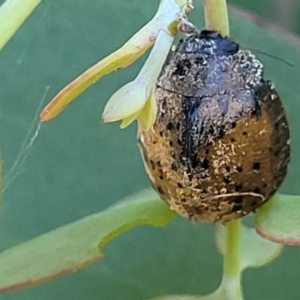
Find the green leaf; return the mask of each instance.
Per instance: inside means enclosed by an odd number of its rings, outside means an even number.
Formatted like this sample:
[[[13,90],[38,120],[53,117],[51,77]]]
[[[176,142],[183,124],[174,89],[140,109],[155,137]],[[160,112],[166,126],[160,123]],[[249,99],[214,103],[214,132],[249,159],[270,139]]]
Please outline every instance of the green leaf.
[[[256,232],[254,228],[250,228],[246,227],[242,223],[241,230],[242,228],[241,235],[240,264],[241,270],[245,269],[249,267],[257,267],[262,266],[268,263],[277,257],[280,253],[282,249],[282,246],[266,240],[260,237]],[[216,228],[216,232],[215,236],[217,248],[222,255],[224,255],[226,243],[226,227],[217,224]]]
[[[72,272],[102,258],[100,251],[107,242],[121,233],[137,225],[150,224],[156,226],[163,226],[175,215],[162,200],[157,198],[157,196],[153,190],[147,190],[127,198],[118,204],[102,212],[94,214],[75,222],[59,228],[0,253],[0,292],[6,292],[14,289],[37,284],[54,278],[65,273]]]
[[[7,0],[1,5],[0,3],[0,26],[1,30],[0,39],[0,51],[2,49],[15,33],[36,7],[42,0]]]
[[[2,160],[1,151],[0,154],[0,212],[2,208],[2,164],[3,164]]]
[[[206,300],[206,296],[205,298],[193,296],[176,295],[172,295],[170,296],[166,296],[153,299],[151,300]]]
[[[300,245],[300,196],[293,196],[277,194],[271,199],[257,211],[256,215],[255,224],[257,232],[264,238],[272,241],[277,243],[289,245]]]
[[[25,172],[12,182],[4,193],[0,227],[1,249],[7,248],[41,233],[101,210],[132,191],[148,186],[149,182],[144,172],[136,141],[136,133],[133,125],[125,131],[118,130],[118,125],[101,125],[99,119],[106,99],[126,82],[131,81],[139,71],[143,62],[143,58],[129,68],[109,75],[91,87],[76,104],[70,106],[61,117],[50,123],[43,125],[36,144],[30,147],[28,161],[14,173]],[[21,143],[28,131],[29,124],[39,104],[46,85],[51,85],[46,102],[83,70],[118,47],[152,17],[159,1],[132,0],[129,5],[127,1],[114,0],[92,1],[51,1],[41,1],[38,8],[22,27],[14,39],[1,53],[0,87],[1,125],[0,145],[2,152],[4,177],[10,165],[14,162]],[[116,300],[149,299],[163,295],[181,294],[186,295],[207,294],[219,284],[222,270],[222,258],[216,251],[213,238],[213,226],[208,224],[194,224],[178,216],[166,226],[160,229],[145,226],[130,231],[109,243],[105,249],[106,257],[102,262],[94,264],[76,273],[61,277],[51,283],[1,296],[1,300],[26,300],[30,299],[47,300],[59,299],[68,300],[81,299],[88,300],[95,299]],[[280,57],[294,64],[292,69],[274,58],[257,53],[265,67],[265,77],[276,83],[287,111],[292,133],[292,162],[281,192],[300,194],[299,178],[300,128],[299,74],[300,56],[299,38],[263,22],[254,15],[230,13],[231,36],[244,48],[251,47]],[[295,300],[299,298],[299,285],[300,269],[298,265],[299,248],[287,246],[281,257],[273,264],[260,269],[249,269],[245,275],[245,299]],[[194,1],[195,9],[192,14],[199,28],[204,28],[200,1]],[[270,11],[270,1],[240,1],[241,5],[248,4],[260,11],[264,5]],[[252,23],[248,19],[256,21],[259,26]],[[300,17],[297,21],[300,26]]]
[[[151,300],[221,300],[221,298],[217,298],[214,296],[209,295],[201,297],[192,296],[178,295],[169,295],[171,296],[166,296],[153,299]],[[222,300],[226,300],[225,298]]]
[[[161,297],[153,299],[151,300],[244,300],[241,295],[238,295],[234,293],[233,296],[229,291],[228,293],[228,289],[226,286],[228,285],[228,281],[224,280],[216,291],[207,295],[203,296],[199,296],[179,295],[174,295]]]
[[[186,296],[174,295],[152,299],[153,300],[232,300],[233,298],[228,297],[225,292],[217,291],[219,292],[214,293],[204,296]],[[241,298],[236,298],[233,300],[244,300]]]

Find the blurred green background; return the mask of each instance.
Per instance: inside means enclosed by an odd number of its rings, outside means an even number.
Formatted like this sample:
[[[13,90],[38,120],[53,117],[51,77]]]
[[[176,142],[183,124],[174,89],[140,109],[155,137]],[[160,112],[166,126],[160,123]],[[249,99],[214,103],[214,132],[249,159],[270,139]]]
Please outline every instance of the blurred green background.
[[[122,197],[149,186],[136,143],[136,130],[135,125],[123,131],[119,130],[118,124],[101,125],[100,118],[105,102],[114,91],[136,75],[145,58],[140,60],[129,68],[107,76],[84,93],[58,118],[48,123],[42,124],[35,142],[30,144],[38,125],[37,116],[41,108],[68,82],[88,67],[121,45],[148,20],[154,15],[159,1],[139,0],[124,1],[116,0],[93,0],[87,1],[65,0],[44,0],[0,54],[0,142],[4,165],[5,187],[0,224],[0,251],[57,227],[104,209]],[[75,273],[67,275],[38,287],[21,290],[0,296],[0,300],[51,299],[73,299],[142,300],[164,294],[178,293],[203,294],[210,292],[218,286],[221,277],[222,261],[214,246],[213,225],[205,224],[194,225],[181,217],[177,217],[164,228],[139,227],[119,237],[106,246],[104,260]],[[258,27],[235,13],[231,13],[231,34],[243,44],[280,57],[294,64],[294,69],[267,56],[259,55],[266,68],[266,77],[275,81],[282,96],[290,120],[293,142],[292,162],[289,174],[281,191],[292,194],[300,194],[299,176],[300,172],[299,164],[300,140],[298,129],[300,125],[299,79],[300,41],[277,28],[272,30]],[[259,269],[252,269],[245,272],[243,279],[246,299],[290,299],[300,299],[299,279],[300,275],[299,259],[300,252],[298,248],[286,247],[282,255],[271,264]],[[238,0],[229,2],[257,14],[275,24],[300,34],[300,3],[295,0],[273,0],[255,1]],[[200,28],[204,26],[200,1],[191,16]],[[9,171],[17,160],[18,165]],[[43,96],[48,87],[48,91],[44,101]]]

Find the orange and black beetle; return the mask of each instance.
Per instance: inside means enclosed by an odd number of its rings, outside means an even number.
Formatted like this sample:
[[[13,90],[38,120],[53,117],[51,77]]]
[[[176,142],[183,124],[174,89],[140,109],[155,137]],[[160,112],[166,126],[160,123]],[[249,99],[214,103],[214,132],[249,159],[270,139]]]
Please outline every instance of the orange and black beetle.
[[[289,130],[285,112],[273,83],[263,79],[263,65],[250,51],[240,50],[237,43],[213,31],[205,30],[188,37],[177,45],[176,49],[171,51],[158,79],[156,89],[156,97],[158,112],[155,124],[148,132],[139,132],[139,142],[148,175],[154,187],[165,201],[178,213],[194,221],[205,221],[217,223],[225,223],[254,211],[270,198],[280,186],[286,174],[290,157]]]

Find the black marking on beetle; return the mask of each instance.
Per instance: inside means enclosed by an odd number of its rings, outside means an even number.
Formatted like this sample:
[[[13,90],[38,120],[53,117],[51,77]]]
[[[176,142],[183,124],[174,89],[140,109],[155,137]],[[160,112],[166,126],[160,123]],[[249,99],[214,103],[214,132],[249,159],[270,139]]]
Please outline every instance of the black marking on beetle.
[[[165,193],[161,186],[158,186],[157,189],[158,192],[162,195],[166,194]]]
[[[274,151],[274,155],[275,157],[279,156],[279,155],[281,151],[281,149],[276,149],[278,150]]]
[[[254,162],[252,168],[254,171],[259,171],[260,169],[260,165],[262,165],[258,162]]]
[[[175,163],[172,163],[171,167],[173,171],[177,171],[178,168],[177,167]]]
[[[241,210],[243,206],[243,198],[241,197],[236,197],[233,203],[232,212],[235,212]]]
[[[205,169],[208,169],[209,167],[209,160],[207,158],[203,158],[205,159],[201,162],[201,167]]]
[[[249,204],[252,206],[257,206],[257,202],[258,201],[254,200]]]
[[[241,191],[243,187],[242,184],[238,184],[236,185],[235,186],[235,192],[240,192]]]
[[[154,171],[156,166],[155,163],[152,159],[151,159],[150,161],[151,167]]]
[[[232,181],[230,177],[224,177],[224,183],[227,184],[228,184]]]
[[[237,166],[236,168],[237,172],[242,173],[243,172],[243,168],[241,166]]]
[[[194,149],[198,146],[195,143],[193,136],[197,130],[197,124],[199,121],[197,115],[197,109],[199,109],[201,99],[193,98],[185,99],[182,104],[182,109],[185,116],[184,130],[183,132],[182,139],[183,145],[182,160],[192,165],[194,169],[198,163],[197,155]]]
[[[171,131],[174,130],[174,126],[173,123],[169,122],[166,127],[167,129],[167,130]]]
[[[253,192],[259,194],[261,193],[260,187],[259,189],[258,187],[254,189]]]

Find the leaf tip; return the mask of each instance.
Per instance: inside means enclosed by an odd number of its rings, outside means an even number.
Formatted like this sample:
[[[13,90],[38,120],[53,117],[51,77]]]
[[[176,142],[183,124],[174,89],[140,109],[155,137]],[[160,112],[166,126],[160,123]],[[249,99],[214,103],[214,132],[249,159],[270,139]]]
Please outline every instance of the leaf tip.
[[[53,117],[51,117],[50,118],[48,109],[44,108],[46,109],[43,109],[39,115],[39,120],[42,122],[50,121]]]

